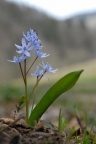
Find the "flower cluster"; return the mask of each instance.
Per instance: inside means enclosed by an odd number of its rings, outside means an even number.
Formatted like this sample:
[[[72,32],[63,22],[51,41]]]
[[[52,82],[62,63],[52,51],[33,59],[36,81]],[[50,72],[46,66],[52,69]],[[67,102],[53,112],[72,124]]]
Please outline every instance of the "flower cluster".
[[[46,63],[45,64],[43,60],[42,63],[37,65],[36,70],[35,72],[30,75],[37,77],[35,78],[37,78],[36,83],[32,89],[31,93],[29,94],[28,90],[27,79],[27,75],[29,71],[32,67],[38,58],[41,58],[42,59],[49,56],[49,54],[45,53],[42,52],[43,46],[41,45],[41,41],[39,40],[38,35],[35,30],[31,29],[25,33],[27,34],[23,33],[23,37],[21,41],[21,45],[19,45],[15,44],[16,49],[16,53],[18,53],[18,55],[13,57],[13,60],[9,60],[7,61],[12,62],[18,64],[19,64],[21,73],[22,75],[23,80],[25,88],[25,100],[23,104],[25,103],[26,107],[26,122],[28,122],[29,110],[29,106],[30,96],[33,96],[34,91],[35,93],[36,88],[38,85],[41,79],[45,74],[47,72],[55,73],[58,70],[56,69],[54,70],[51,66],[50,64]],[[29,68],[27,68],[27,58],[31,57],[31,52],[33,52],[34,53],[36,57],[33,61]],[[19,105],[16,107],[19,109],[21,109],[22,105],[20,102]],[[34,97],[33,99],[32,108],[33,108],[35,103],[34,102]],[[22,66],[22,62],[24,62],[23,64]]]
[[[15,44],[16,50],[16,51],[18,54],[18,55],[13,57],[13,60],[8,60],[9,62],[18,63],[24,62],[27,58],[31,56],[31,52],[32,50],[35,55],[36,55],[36,59],[39,58],[44,58],[50,55],[46,53],[43,53],[42,50],[43,46],[41,45],[41,41],[39,40],[38,35],[35,30],[31,29],[27,32],[27,33],[26,35],[23,31],[23,36],[22,40],[21,45],[19,45]],[[50,72],[54,73],[58,70],[56,69],[57,70],[53,70],[51,66],[49,66],[51,65],[47,63],[45,64],[42,60],[42,64],[40,64],[36,67],[36,71],[31,75],[34,76],[39,77],[44,75],[45,72]],[[44,69],[40,69],[39,67],[40,66]]]

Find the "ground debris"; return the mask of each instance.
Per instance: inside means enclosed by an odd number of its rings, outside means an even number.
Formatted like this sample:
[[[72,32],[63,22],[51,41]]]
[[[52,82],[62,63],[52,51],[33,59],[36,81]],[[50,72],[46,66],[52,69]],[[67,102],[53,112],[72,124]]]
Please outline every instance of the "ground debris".
[[[35,124],[34,128],[32,128],[28,126],[23,118],[17,120],[13,120],[8,118],[3,118],[1,119],[0,120],[1,124],[0,125],[0,144],[45,144],[47,141],[47,144],[63,144],[64,142],[64,137],[63,133],[62,136],[56,129],[53,125],[49,124],[48,125],[44,123],[44,122],[40,120],[37,124]]]
[[[81,144],[84,139],[84,134],[85,130],[82,130],[79,126],[79,128],[71,132],[71,130],[69,129],[63,131],[62,133],[58,132],[58,129],[53,125],[49,122],[44,121],[40,120],[39,122],[35,124],[34,128],[29,127],[26,123],[23,117],[22,117],[15,120],[4,118],[0,119],[0,144]],[[86,137],[88,137],[88,138],[84,140],[88,140],[88,144],[92,144],[93,142],[93,134],[91,137],[88,131],[86,131]],[[78,143],[77,142],[78,140]]]

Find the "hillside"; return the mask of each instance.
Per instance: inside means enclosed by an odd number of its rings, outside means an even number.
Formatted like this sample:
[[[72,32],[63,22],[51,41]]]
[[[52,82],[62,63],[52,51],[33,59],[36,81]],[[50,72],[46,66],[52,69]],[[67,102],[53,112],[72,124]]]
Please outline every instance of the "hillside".
[[[0,2],[0,66],[1,64],[0,72],[0,76],[1,82],[4,81],[8,80],[11,78],[15,78],[19,76],[20,76],[18,68],[18,66],[14,64],[9,63],[5,60],[12,59],[14,54],[15,54],[15,48],[14,44],[20,44],[22,36],[22,32],[25,32],[31,28],[35,29],[38,33],[39,37],[41,40],[45,50],[44,51],[51,54],[50,58],[48,58],[48,60],[52,65],[54,68],[58,68],[66,66],[70,64],[72,64],[89,59],[95,58],[96,56],[96,27],[94,23],[94,20],[96,20],[96,14],[91,15],[89,14],[82,17],[78,16],[74,18],[69,19],[62,21],[58,21],[49,17],[43,13],[34,9],[22,6],[19,6],[12,3],[7,3],[6,1],[2,0]],[[94,27],[93,28],[92,21],[94,25]]]

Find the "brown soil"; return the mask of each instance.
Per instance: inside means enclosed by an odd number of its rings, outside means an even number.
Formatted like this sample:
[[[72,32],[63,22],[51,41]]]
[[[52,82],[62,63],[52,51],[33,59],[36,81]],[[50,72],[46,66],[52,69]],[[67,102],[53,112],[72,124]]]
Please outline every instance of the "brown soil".
[[[13,118],[0,118],[0,144],[77,144],[77,135],[78,137],[78,144],[82,144],[82,141],[84,133],[84,129],[81,124],[81,123],[77,118],[77,120],[79,127],[72,133],[71,134],[69,129],[68,131],[68,129],[62,132],[63,133],[58,132],[57,128],[50,123],[45,122],[41,120],[36,124],[35,124],[34,128],[29,127],[26,123],[24,119],[24,117],[20,117],[15,119]],[[87,131],[87,135],[90,142],[90,144],[93,144],[93,138],[90,137],[88,132]],[[73,123],[76,119],[73,119],[72,122]],[[71,125],[72,127],[72,124]]]
[[[8,119],[10,118],[0,118],[0,144],[63,144],[64,142],[64,137],[65,137],[63,133],[62,134],[58,133],[58,132],[54,126],[50,124],[44,124],[44,122],[43,121],[39,121],[39,123],[35,125],[35,127],[33,128],[29,127],[26,123],[23,118],[20,118],[16,120],[11,119],[13,118]]]

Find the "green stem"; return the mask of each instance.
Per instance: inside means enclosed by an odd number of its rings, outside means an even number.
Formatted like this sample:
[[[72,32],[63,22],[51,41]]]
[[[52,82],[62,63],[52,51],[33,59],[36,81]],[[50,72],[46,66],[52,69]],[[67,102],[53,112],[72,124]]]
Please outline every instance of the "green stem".
[[[19,63],[20,68],[23,79],[23,80],[25,84],[25,80],[24,75],[22,69],[21,63]]]
[[[58,131],[61,132],[61,128],[62,126],[61,119],[62,119],[61,116],[62,118],[61,111],[62,110],[61,107],[59,113],[58,126]]]
[[[26,58],[24,61],[24,70],[25,82],[25,97],[26,109],[26,122],[28,122],[28,111],[29,113],[28,106],[28,98],[27,85],[27,81],[26,68]]]
[[[30,95],[31,98],[31,94],[32,96],[35,91],[36,93],[36,88],[38,84],[38,76],[37,79],[35,86],[34,86]],[[35,97],[33,97],[32,108],[33,109],[35,101]],[[29,97],[29,99],[30,99],[30,98]]]
[[[32,67],[33,65],[36,61],[38,57],[37,56],[27,71],[26,74],[27,75],[29,71]]]
[[[43,75],[39,78],[37,76],[37,80],[35,85],[32,90],[30,94],[29,100],[30,102],[31,97],[36,89],[36,88],[38,85],[38,84],[46,72],[46,70]],[[34,103],[34,99],[33,101],[32,108],[33,108]]]

